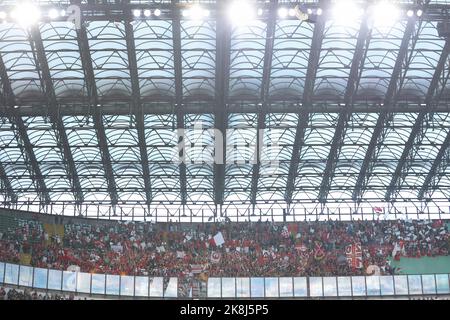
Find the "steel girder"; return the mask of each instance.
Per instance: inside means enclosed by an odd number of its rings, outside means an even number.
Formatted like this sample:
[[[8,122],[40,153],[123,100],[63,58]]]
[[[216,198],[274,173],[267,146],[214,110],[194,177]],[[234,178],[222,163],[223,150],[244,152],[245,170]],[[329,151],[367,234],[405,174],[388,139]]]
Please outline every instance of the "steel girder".
[[[83,116],[90,112],[90,106],[84,104],[72,103],[63,104],[59,103],[59,112],[61,116]],[[143,113],[147,115],[152,115],[173,114],[173,103],[155,102],[142,105]],[[41,104],[37,105],[32,104],[32,108],[26,107],[22,109],[19,105],[15,112],[22,116],[44,116],[48,115],[48,111],[46,107]],[[256,113],[260,112],[261,108],[257,103],[252,102],[246,105],[229,103],[228,111],[231,113]],[[114,115],[129,115],[129,100],[126,104],[104,104],[102,108],[103,114]],[[336,104],[332,105],[322,104],[315,104],[304,111],[310,113],[338,113],[343,112],[343,107]],[[293,102],[285,105],[275,104],[268,104],[268,108],[267,113],[298,113],[298,102]],[[392,112],[399,113],[417,113],[421,112],[423,108],[417,103],[410,102],[403,104],[398,104],[392,108]],[[208,104],[199,103],[195,105],[184,103],[186,113],[193,114],[198,114],[213,113],[214,109]],[[352,111],[355,113],[379,113],[381,104],[377,103],[368,104],[364,103],[358,104],[354,103]],[[438,102],[441,103],[434,107],[435,112],[448,112],[448,106],[443,102]],[[2,105],[0,111],[4,114],[10,114],[10,108]]]
[[[409,57],[407,55],[411,38],[413,42],[411,46],[414,46],[414,40],[417,39],[414,34],[416,20],[412,19],[408,20],[404,34],[391,77],[387,90],[383,105],[368,147],[357,181],[352,197],[355,201],[360,202],[363,193],[369,181],[377,154],[384,136],[383,133],[386,128],[393,110],[393,106],[395,106],[398,94],[401,88],[404,77],[401,76],[405,74],[408,67],[409,61],[404,62]]]
[[[331,182],[333,178],[337,164],[337,160],[339,156],[347,129],[347,124],[351,117],[353,110],[354,95],[357,91],[369,44],[370,40],[371,29],[368,28],[366,17],[363,17],[360,28],[354,55],[352,61],[349,78],[347,84],[344,99],[345,106],[343,111],[340,115],[335,133],[333,137],[330,153],[327,160],[326,167],[320,189],[319,196],[319,201],[323,203],[326,202],[329,193]]]
[[[83,202],[84,198],[73,157],[70,148],[65,129],[62,120],[60,113],[59,115],[58,105],[49,68],[41,35],[38,27],[31,28],[31,40],[34,45],[37,60],[36,65],[40,67],[40,72],[43,79],[43,83],[45,90],[45,95],[48,101],[47,105],[49,106],[50,112],[50,118],[55,127],[57,134],[56,138],[64,160],[67,174],[72,188],[72,192],[77,203],[80,204]]]
[[[292,151],[292,156],[287,181],[285,195],[285,200],[288,204],[292,202],[292,198],[295,185],[295,178],[297,176],[301,150],[304,143],[304,138],[305,132],[309,119],[309,114],[307,110],[311,105],[312,103],[314,87],[319,61],[323,38],[324,37],[325,21],[324,16],[319,16],[314,28],[313,35],[309,57],[301,108],[298,111],[299,117],[296,130],[295,140]]]
[[[97,91],[93,68],[87,36],[86,27],[83,25],[76,30],[77,34],[77,41],[79,46],[83,69],[84,69],[85,81],[90,102],[90,107],[93,117],[99,146],[108,187],[108,192],[110,196],[112,205],[115,206],[118,202],[116,186],[112,168],[107,139],[102,119],[102,114],[97,95]]]
[[[216,24],[216,58],[215,91],[215,129],[222,133],[223,137],[222,141],[215,136],[215,148],[216,160],[214,164],[214,203],[222,205],[223,203],[225,179],[226,157],[226,149],[227,145],[226,140],[227,116],[227,101],[229,85],[230,52],[231,38],[231,27],[226,14],[226,2],[223,0],[218,3],[218,9],[221,13]]]
[[[258,181],[260,174],[261,159],[260,158],[262,149],[263,141],[262,142],[263,136],[262,131],[265,127],[266,114],[268,113],[268,95],[269,91],[272,62],[277,14],[275,8],[277,4],[278,0],[272,0],[267,22],[266,33],[266,38],[264,56],[264,60],[263,73],[260,96],[261,102],[261,109],[258,115],[256,138],[257,139],[255,157],[256,155],[256,162],[253,166],[251,186],[250,203],[255,205],[258,186]]]
[[[49,204],[51,200],[47,189],[39,166],[33,151],[33,147],[30,141],[24,124],[21,116],[15,111],[15,98],[9,79],[6,67],[0,54],[0,75],[5,102],[10,110],[9,117],[10,121],[15,125],[18,131],[20,140],[22,141],[21,147],[22,151],[29,162],[31,166],[30,171],[32,175],[32,179],[35,184],[40,200],[42,204]],[[17,199],[17,195],[11,195],[13,199]],[[9,180],[5,184],[6,186],[10,185]]]
[[[434,73],[432,80],[428,89],[425,101],[425,106],[418,116],[415,122],[412,130],[404,149],[386,193],[385,198],[389,201],[394,193],[400,189],[413,163],[414,157],[417,153],[419,147],[424,137],[426,127],[433,114],[436,101],[439,101],[446,84],[448,77],[450,74],[446,66],[450,51],[450,41],[447,39]],[[443,81],[439,81],[443,78]]]
[[[179,130],[178,138],[180,165],[179,163],[180,186],[180,195],[182,204],[187,204],[187,190],[185,152],[186,152],[184,142],[185,137],[184,132],[185,125],[184,120],[183,88],[182,79],[182,68],[181,45],[181,28],[180,15],[179,11],[175,11],[172,18],[172,26],[173,48],[174,61],[175,83],[175,96],[177,124],[177,130]],[[180,1],[175,0],[171,0],[174,5]]]
[[[0,162],[0,184],[1,188],[6,196],[5,199],[7,202],[8,200],[12,203],[17,203],[18,198],[13,188],[12,187],[10,182],[7,176],[4,168],[2,164]]]
[[[143,178],[145,187],[146,201],[148,207],[152,200],[152,187],[150,177],[149,165],[145,134],[144,121],[144,115],[141,100],[140,87],[139,83],[136,53],[133,27],[130,23],[124,22],[125,30],[125,36],[127,48],[128,60],[132,92],[132,102],[134,113],[136,120],[136,124],[139,146],[142,170]],[[132,15],[131,10],[127,14]]]
[[[4,167],[1,161],[0,162],[0,185],[1,189],[5,195],[5,200],[13,203],[17,203],[18,199],[18,198],[14,189],[11,184],[11,182],[7,175]],[[0,69],[2,69],[0,72],[0,76],[2,79],[5,72],[2,58],[0,57]],[[7,105],[7,98],[4,93],[1,89],[1,99],[3,104]],[[5,87],[2,85],[2,90]],[[3,85],[3,79],[2,82]]]
[[[450,163],[450,131],[449,131],[430,169],[418,194],[418,199],[430,198],[433,192],[436,188],[445,170]],[[440,56],[444,61],[444,65],[438,75],[434,74],[438,79],[435,85],[436,86],[434,98],[431,103],[438,101],[443,92],[450,77],[450,62],[448,58],[450,51],[449,39],[447,39],[443,54]],[[443,56],[447,57],[444,60]]]

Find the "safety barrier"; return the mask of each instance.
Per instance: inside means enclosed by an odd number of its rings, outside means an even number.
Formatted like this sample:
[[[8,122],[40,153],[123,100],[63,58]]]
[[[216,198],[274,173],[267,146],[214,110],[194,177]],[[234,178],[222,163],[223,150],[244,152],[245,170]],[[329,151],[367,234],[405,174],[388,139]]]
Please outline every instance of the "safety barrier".
[[[207,291],[206,296],[198,298],[306,298],[329,297],[360,297],[428,295],[450,294],[449,274],[424,274],[420,275],[368,276],[334,277],[251,277],[222,278],[210,277],[207,281]],[[130,297],[173,298],[181,297],[178,291],[178,279],[174,277],[156,277],[96,274],[39,268],[0,262],[0,283],[33,288],[90,294]]]

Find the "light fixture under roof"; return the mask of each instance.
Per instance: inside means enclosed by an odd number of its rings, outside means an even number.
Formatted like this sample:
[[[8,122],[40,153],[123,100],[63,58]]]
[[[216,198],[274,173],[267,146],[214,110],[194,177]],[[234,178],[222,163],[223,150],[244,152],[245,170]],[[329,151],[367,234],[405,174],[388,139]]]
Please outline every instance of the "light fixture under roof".
[[[342,24],[349,24],[354,23],[354,21],[359,19],[363,15],[364,11],[360,6],[352,1],[340,1],[333,6],[331,11],[332,19]]]
[[[236,1],[233,1],[228,10],[228,15],[234,25],[244,25],[246,24],[255,18],[256,11],[251,4],[247,1],[240,1],[234,0]]]
[[[25,28],[30,26],[38,22],[41,15],[40,12],[39,8],[38,8],[33,4],[28,2],[24,2],[24,3],[19,4],[15,7],[11,13],[11,17],[16,20],[18,24]]]
[[[54,9],[51,9],[49,12],[49,18],[54,19],[56,19],[59,15],[59,14],[58,10]]]
[[[288,13],[288,10],[286,8],[282,7],[278,9],[278,16],[283,19],[287,17]]]
[[[384,1],[379,3],[374,7],[373,12],[373,17],[375,25],[382,26],[391,26],[396,22],[399,17],[400,12],[399,11],[398,7],[394,4],[388,1]]]
[[[189,9],[190,13],[189,15],[191,19],[196,20],[202,20],[202,19],[204,16],[203,9],[198,5],[194,5]]]
[[[144,12],[144,16],[146,17],[150,17],[151,15],[151,11],[149,9],[145,9]]]
[[[159,9],[155,9],[154,11],[154,15],[157,16],[157,17],[161,15],[161,10]]]
[[[140,17],[141,15],[141,10],[137,9],[134,9],[133,12],[133,16],[136,17]]]

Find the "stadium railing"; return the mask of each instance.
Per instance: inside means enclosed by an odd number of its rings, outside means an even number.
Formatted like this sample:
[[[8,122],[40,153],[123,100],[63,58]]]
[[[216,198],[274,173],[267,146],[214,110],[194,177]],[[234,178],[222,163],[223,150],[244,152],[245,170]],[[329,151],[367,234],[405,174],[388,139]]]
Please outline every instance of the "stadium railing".
[[[450,295],[449,280],[449,274],[423,274],[421,275],[367,276],[337,277],[279,277],[222,278],[208,277],[206,295],[198,298],[289,298],[378,297],[409,296],[420,295]],[[0,262],[0,284],[47,290],[109,296],[145,298],[191,298],[192,294],[179,294],[178,287],[178,278],[173,278],[95,274],[79,272],[53,270]]]

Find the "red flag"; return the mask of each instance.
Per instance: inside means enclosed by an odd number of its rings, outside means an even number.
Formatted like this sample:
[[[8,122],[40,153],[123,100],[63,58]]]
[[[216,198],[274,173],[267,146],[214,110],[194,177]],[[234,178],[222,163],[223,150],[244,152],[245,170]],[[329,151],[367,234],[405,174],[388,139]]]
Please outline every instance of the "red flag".
[[[383,211],[384,210],[380,207],[373,207],[373,211],[376,213],[382,213]]]

